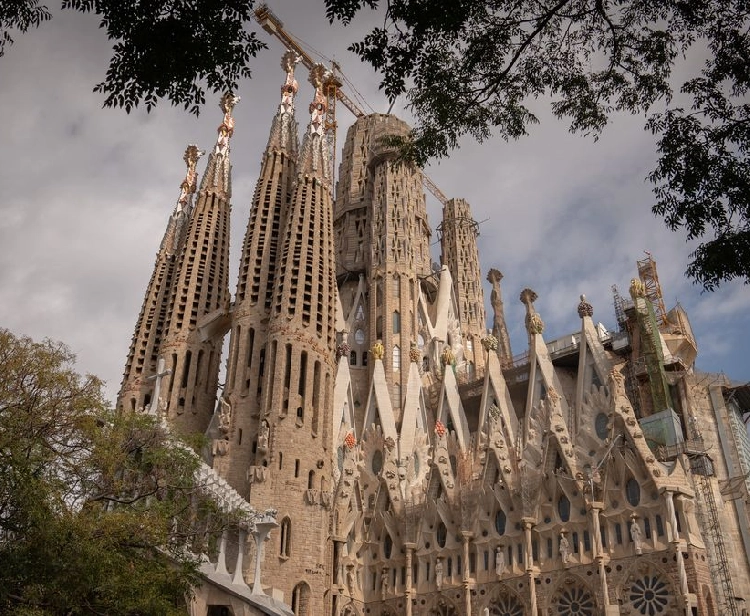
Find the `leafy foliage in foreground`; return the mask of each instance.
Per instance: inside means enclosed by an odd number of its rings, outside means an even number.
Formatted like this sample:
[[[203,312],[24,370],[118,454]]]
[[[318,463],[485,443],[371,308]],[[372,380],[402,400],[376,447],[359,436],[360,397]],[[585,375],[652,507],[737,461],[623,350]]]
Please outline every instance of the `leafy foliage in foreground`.
[[[112,414],[102,395],[101,382],[94,377],[82,377],[73,370],[74,357],[64,345],[46,340],[40,343],[0,330],[0,563],[0,613],[45,615],[68,614],[184,614],[186,597],[197,580],[197,552],[231,520],[204,498],[193,477],[199,460],[189,449],[175,446],[149,416]]]

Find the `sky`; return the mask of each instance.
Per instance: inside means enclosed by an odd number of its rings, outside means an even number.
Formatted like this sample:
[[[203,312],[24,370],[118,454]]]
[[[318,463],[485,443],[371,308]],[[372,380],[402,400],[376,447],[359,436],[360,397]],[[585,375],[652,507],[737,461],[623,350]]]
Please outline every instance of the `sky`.
[[[222,115],[215,95],[197,118],[163,101],[152,113],[102,108],[103,97],[91,90],[105,75],[111,48],[95,17],[69,12],[57,15],[38,30],[18,35],[0,65],[0,326],[36,339],[47,337],[65,342],[78,357],[78,370],[104,378],[109,399],[116,398],[130,342],[157,251],[185,173],[182,155],[189,142],[210,150]],[[696,370],[725,374],[741,384],[750,380],[750,285],[726,284],[713,293],[704,293],[683,276],[693,247],[682,232],[672,233],[651,212],[653,196],[646,178],[656,159],[654,137],[643,130],[645,116],[615,116],[599,140],[569,134],[564,123],[552,119],[543,100],[534,102],[542,124],[530,128],[530,135],[513,143],[494,138],[480,145],[468,139],[447,159],[431,164],[427,171],[446,196],[466,198],[480,227],[478,242],[483,276],[493,267],[503,271],[503,299],[514,355],[525,351],[524,307],[517,298],[526,286],[538,292],[536,308],[546,323],[545,338],[549,341],[580,329],[576,307],[583,292],[594,307],[594,319],[616,330],[611,287],[614,283],[626,297],[630,279],[637,276],[636,263],[649,250],[655,259],[667,310],[680,302],[689,315],[699,348]],[[284,47],[261,30],[269,48],[252,62],[253,78],[240,86],[231,156],[233,176],[230,290],[234,292],[242,240],[263,152],[284,76],[279,64]],[[385,113],[390,105],[378,88],[378,76],[345,49],[373,24],[366,15],[348,28],[327,25],[322,0],[277,0],[269,3],[291,33],[327,58],[333,58],[375,111]],[[302,67],[298,71],[297,118],[302,128],[307,122],[306,109],[313,92]],[[433,230],[440,224],[441,205],[428,193],[428,211]],[[353,118],[339,107],[339,148]],[[399,99],[392,111],[407,121],[413,120]],[[435,261],[440,247],[433,245]]]

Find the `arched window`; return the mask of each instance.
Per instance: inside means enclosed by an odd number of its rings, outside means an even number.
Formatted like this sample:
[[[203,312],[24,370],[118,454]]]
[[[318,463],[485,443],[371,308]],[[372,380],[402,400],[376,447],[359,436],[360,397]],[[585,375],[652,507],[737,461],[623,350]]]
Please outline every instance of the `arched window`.
[[[393,546],[393,542],[391,538],[390,534],[386,533],[383,545],[383,552],[385,559],[389,559],[391,556]]]
[[[640,487],[638,482],[634,478],[630,478],[626,484],[626,496],[628,501],[631,505],[635,507],[639,505],[640,499]]]
[[[357,355],[356,351],[352,350],[351,352],[350,350],[350,365],[355,366],[357,365]]]
[[[394,311],[392,317],[392,334],[400,334],[400,315],[399,311]]]
[[[300,582],[293,588],[291,604],[292,612],[297,616],[310,616],[309,610],[310,588],[305,582]]]
[[[279,555],[283,558],[287,558],[290,556],[291,538],[291,520],[286,516],[282,521],[280,527],[280,550]]]
[[[310,470],[308,476],[308,489],[313,489],[314,487],[314,482],[315,474],[314,470]]]
[[[568,522],[570,518],[570,502],[568,498],[564,495],[559,498],[558,504],[558,511],[560,518],[561,522]]]
[[[495,529],[499,535],[504,535],[506,527],[506,515],[502,509],[498,509],[495,518]]]
[[[446,544],[447,538],[447,529],[444,523],[440,522],[437,529],[436,535],[436,539],[439,547],[443,548]]]
[[[392,361],[393,371],[396,372],[400,371],[401,356],[400,355],[400,348],[398,345],[394,345],[392,353]]]

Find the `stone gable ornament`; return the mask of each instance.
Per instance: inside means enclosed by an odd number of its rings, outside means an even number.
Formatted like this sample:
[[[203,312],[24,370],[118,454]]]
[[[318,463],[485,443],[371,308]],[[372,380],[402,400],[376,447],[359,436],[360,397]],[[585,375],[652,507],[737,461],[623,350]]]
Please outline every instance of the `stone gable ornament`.
[[[584,318],[585,316],[592,317],[593,315],[593,306],[586,300],[586,296],[582,294],[580,297],[580,302],[578,305],[577,311],[580,318]]]

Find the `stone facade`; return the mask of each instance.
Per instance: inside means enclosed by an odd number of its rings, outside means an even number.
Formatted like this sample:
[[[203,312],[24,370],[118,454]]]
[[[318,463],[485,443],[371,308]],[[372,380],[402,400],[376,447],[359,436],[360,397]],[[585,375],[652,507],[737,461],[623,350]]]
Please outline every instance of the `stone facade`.
[[[559,339],[548,339],[534,290],[523,289],[529,350],[513,358],[505,322],[498,270],[490,269],[492,334],[487,333],[475,223],[465,200],[447,201],[441,222],[442,266],[433,265],[421,170],[407,165],[393,166],[395,152],[382,137],[408,134],[408,126],[391,115],[361,116],[348,132],[334,196],[324,134],[324,69],[315,68],[310,119],[298,148],[293,57],[286,56],[281,104],[273,119],[244,242],[235,302],[225,292],[229,205],[228,138],[233,127],[228,111],[195,205],[173,215],[148,288],[126,368],[119,407],[156,406],[178,430],[207,434],[206,460],[252,508],[278,510],[279,527],[261,549],[237,560],[233,577],[252,583],[259,558],[264,579],[296,614],[309,616],[592,615],[743,614],[750,587],[747,473],[750,445],[741,423],[747,391],[694,369],[697,346],[683,309],[663,310],[654,259],[639,262],[629,301],[617,296],[618,332],[608,332],[593,320],[594,309],[583,296],[577,308],[581,328]],[[230,335],[226,386],[217,402],[218,354],[227,331]],[[192,613],[210,613],[211,605],[236,605],[237,597],[219,604],[211,584]],[[164,375],[154,380],[159,356],[165,359]],[[164,379],[159,401],[153,388]]]

